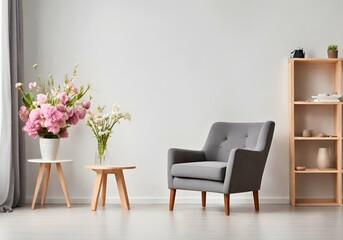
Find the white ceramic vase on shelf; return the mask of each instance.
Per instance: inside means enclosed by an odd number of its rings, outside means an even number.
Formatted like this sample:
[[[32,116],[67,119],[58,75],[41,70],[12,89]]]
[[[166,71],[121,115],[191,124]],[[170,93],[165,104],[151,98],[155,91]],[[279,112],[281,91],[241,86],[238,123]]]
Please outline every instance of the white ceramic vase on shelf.
[[[43,160],[56,160],[57,155],[59,147],[60,139],[58,138],[40,138],[40,146],[41,156]]]
[[[318,150],[317,161],[317,165],[319,169],[323,170],[329,168],[330,168],[330,156],[328,148],[319,148]]]

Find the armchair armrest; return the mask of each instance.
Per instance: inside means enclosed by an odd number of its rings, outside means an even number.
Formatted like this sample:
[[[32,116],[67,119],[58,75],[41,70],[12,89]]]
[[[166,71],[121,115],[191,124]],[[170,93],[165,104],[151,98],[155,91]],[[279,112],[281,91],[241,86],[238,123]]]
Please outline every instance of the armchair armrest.
[[[170,189],[173,188],[173,178],[171,174],[171,169],[173,164],[191,162],[201,161],[205,161],[206,159],[205,154],[203,151],[191,150],[182,149],[171,148],[168,152],[168,186]]]
[[[264,151],[260,151],[236,148],[231,151],[228,162],[223,188],[223,192],[227,194],[232,193],[242,192],[249,191],[258,191],[260,188],[263,173],[266,161],[267,155]]]
[[[195,150],[179,149],[175,148],[171,148],[168,152],[168,163],[172,165],[177,163],[194,162],[198,161],[202,161],[206,160],[205,153],[202,151]]]

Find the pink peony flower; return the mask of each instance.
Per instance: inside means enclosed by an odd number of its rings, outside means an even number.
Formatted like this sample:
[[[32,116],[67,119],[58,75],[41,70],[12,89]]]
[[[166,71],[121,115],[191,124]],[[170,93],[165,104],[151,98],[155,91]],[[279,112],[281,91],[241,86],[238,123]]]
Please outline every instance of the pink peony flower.
[[[35,82],[30,82],[29,85],[29,89],[31,90],[37,86],[37,83]]]
[[[75,114],[77,114],[79,119],[82,119],[80,120],[84,119],[85,115],[86,115],[86,111],[83,109],[79,108],[75,110]]]
[[[60,133],[59,136],[61,138],[67,138],[69,134],[68,133],[67,129],[66,129]]]
[[[19,117],[24,123],[23,131],[27,131],[28,135],[33,137],[42,136],[48,133],[48,135],[54,134],[57,137],[68,137],[68,133],[67,128],[78,123],[79,119],[84,119],[86,114],[86,110],[90,108],[90,101],[82,101],[84,94],[90,89],[90,84],[85,87],[82,85],[79,89],[73,82],[76,77],[76,66],[73,74],[70,79],[64,82],[63,86],[54,87],[53,84],[48,84],[46,89],[40,87],[37,83],[33,81],[28,84],[29,91],[24,91],[23,84],[19,82],[15,84],[15,86],[23,97],[25,105],[19,108],[18,115]],[[37,71],[37,63],[32,67]],[[52,80],[52,75],[50,74],[48,79]],[[72,94],[72,101],[69,101]]]
[[[73,82],[69,81],[71,82],[68,82],[67,87],[71,89],[75,86],[74,85]]]
[[[79,119],[78,114],[77,115],[76,113],[72,115],[69,119],[69,123],[72,125],[76,125],[78,123]]]
[[[43,104],[41,107],[42,114],[44,115],[45,119],[52,119],[50,120],[55,121],[62,117],[63,114],[59,111],[58,111],[57,107],[53,106],[50,104]]]
[[[25,122],[29,119],[29,115],[30,113],[25,106],[21,106],[19,111],[18,113],[21,120]]]
[[[41,105],[45,103],[46,103],[47,99],[47,96],[44,94],[37,94],[37,101],[39,105]]]
[[[82,104],[83,104],[83,106],[87,111],[89,109],[91,105],[90,101],[86,100],[84,100]]]
[[[66,103],[69,99],[66,93],[67,92],[60,92],[62,93],[58,93],[57,97],[59,98],[61,104],[65,105]]]
[[[62,104],[58,104],[56,107],[58,111],[62,112],[66,112],[66,108],[65,105]]]
[[[77,94],[78,93],[78,89],[75,87],[72,88],[73,93]]]
[[[46,127],[48,131],[54,134],[58,134],[59,133],[61,128],[65,127],[67,118],[67,115],[57,109],[58,108],[49,104],[44,104],[41,106],[41,110],[45,120],[44,125],[45,129]]]
[[[40,124],[36,121],[31,121],[31,119],[30,119],[25,123],[27,124],[23,127],[23,131],[25,131],[29,134],[27,135],[34,137],[32,138],[36,138],[38,135],[38,130],[39,132],[42,128]]]
[[[67,112],[68,117],[72,117],[74,114],[74,109],[73,108],[69,108],[68,107]]]
[[[41,120],[42,116],[42,113],[40,108],[35,108],[37,109],[34,109],[30,112],[29,117],[30,120],[32,121],[36,121]]]

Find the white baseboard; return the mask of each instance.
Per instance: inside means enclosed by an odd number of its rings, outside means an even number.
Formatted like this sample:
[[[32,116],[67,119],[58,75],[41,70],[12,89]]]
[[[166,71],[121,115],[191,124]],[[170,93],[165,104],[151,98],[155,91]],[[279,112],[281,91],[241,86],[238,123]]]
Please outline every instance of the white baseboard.
[[[138,197],[134,197],[130,198],[130,204],[169,204],[169,198],[164,198],[162,197],[158,198]],[[289,204],[289,199],[280,197],[275,197],[271,198],[260,198],[260,204]],[[245,197],[233,197],[229,200],[231,204],[253,204],[253,199]],[[202,200],[199,198],[176,198],[175,203],[180,204],[199,204]],[[71,198],[70,201],[74,204],[91,204],[91,198]],[[223,198],[219,197],[207,197],[207,204],[223,204]],[[56,204],[64,204],[66,199],[62,198],[47,198],[45,203]],[[120,199],[117,197],[106,197],[106,203],[111,204],[120,204]],[[32,203],[32,198],[27,198],[25,203]]]

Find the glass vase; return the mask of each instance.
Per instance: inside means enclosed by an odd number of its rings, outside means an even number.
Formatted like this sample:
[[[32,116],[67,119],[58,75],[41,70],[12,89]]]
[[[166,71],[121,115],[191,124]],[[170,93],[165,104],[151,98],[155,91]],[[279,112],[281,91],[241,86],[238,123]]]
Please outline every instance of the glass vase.
[[[109,154],[107,148],[107,143],[104,143],[98,142],[98,144],[95,156],[95,165],[110,165],[110,161]]]

